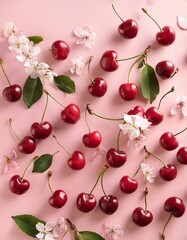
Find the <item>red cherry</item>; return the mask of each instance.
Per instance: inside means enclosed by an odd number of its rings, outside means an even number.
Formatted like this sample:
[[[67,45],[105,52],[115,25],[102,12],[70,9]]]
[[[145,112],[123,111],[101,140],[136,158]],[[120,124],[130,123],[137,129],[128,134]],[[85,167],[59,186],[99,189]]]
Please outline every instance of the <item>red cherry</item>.
[[[129,19],[125,21],[118,26],[118,31],[121,36],[127,39],[131,39],[136,37],[138,32],[138,25],[136,21],[132,19]]]
[[[116,168],[123,166],[125,164],[127,157],[125,152],[123,151],[117,150],[113,148],[109,149],[106,155],[106,160],[109,165],[110,166]]]
[[[84,168],[86,162],[85,159],[84,154],[80,151],[74,151],[71,157],[68,159],[68,163],[69,167],[75,170],[79,170],[83,168]]]
[[[162,28],[162,31],[158,32],[156,35],[156,39],[159,44],[163,46],[168,46],[172,44],[175,40],[176,36],[175,31],[172,27],[168,26],[166,26]]]
[[[113,195],[108,195],[106,196],[102,196],[99,200],[99,207],[102,211],[104,213],[110,215],[117,211],[119,205],[117,197]]]
[[[72,124],[76,123],[80,118],[80,110],[78,106],[74,104],[69,104],[69,105],[65,107],[65,108],[61,113],[61,117],[63,121],[67,123]]]
[[[119,186],[122,192],[125,193],[129,194],[134,192],[134,190],[135,192],[138,186],[138,184],[137,180],[133,179],[128,176],[123,176],[120,181]]]
[[[97,202],[95,196],[93,194],[85,193],[80,193],[77,197],[77,199],[76,204],[78,209],[82,212],[89,212],[95,208]]]
[[[52,45],[51,49],[53,58],[57,60],[64,60],[68,57],[70,50],[69,46],[65,41],[61,40],[56,40],[58,41],[55,41]]]
[[[113,50],[109,50],[105,52],[104,52],[101,58],[100,63],[101,68],[105,71],[110,72],[114,71],[118,69],[119,65],[117,61],[118,54]]]
[[[152,123],[153,125],[157,125],[161,123],[162,122],[164,117],[163,115],[158,108],[155,107],[151,107],[147,109],[145,113],[145,115],[148,121]]]
[[[177,154],[177,158],[178,162],[180,162],[182,164],[187,164],[187,147],[182,147],[178,150]]]
[[[165,149],[169,151],[171,151],[177,148],[179,144],[179,143],[175,136],[170,132],[164,132],[166,133],[162,134],[159,141],[161,146]]]
[[[13,84],[15,85],[11,85],[5,88],[4,87],[3,93],[3,97],[9,102],[15,102],[19,100],[21,98],[22,94],[22,88],[17,84]]]
[[[133,211],[132,215],[132,219],[135,224],[142,227],[146,226],[152,222],[153,218],[153,216],[151,212],[140,207],[138,207]]]
[[[36,139],[44,139],[46,138],[51,134],[52,130],[52,125],[47,121],[42,122],[44,123],[40,123],[36,122],[31,125],[31,132],[32,136]]]
[[[173,197],[175,196],[171,197],[170,197],[165,201],[164,206],[165,211],[170,212],[171,212],[174,217],[178,218],[182,216],[184,214],[185,210],[185,206],[183,200],[178,197]]]
[[[176,178],[177,174],[177,170],[176,166],[172,165],[173,164],[168,164],[168,165],[161,168],[159,172],[160,177],[165,180],[168,181],[170,181]]]
[[[144,117],[145,112],[143,107],[142,107],[138,105],[133,108],[134,109],[129,110],[127,114],[132,115],[139,115],[143,117]]]
[[[172,77],[174,73],[175,69],[175,66],[173,62],[166,60],[164,61],[162,61],[158,63],[157,64],[155,69],[157,74],[163,79],[167,79]]]
[[[126,83],[121,85],[120,85],[119,89],[119,93],[122,99],[129,101],[130,101],[136,98],[136,97],[138,93],[138,88],[136,84],[132,83]]]
[[[49,199],[49,203],[52,207],[56,208],[60,208],[64,206],[66,203],[68,198],[66,193],[62,190],[58,189],[60,190],[56,190],[53,194]]]
[[[30,154],[34,152],[36,148],[36,142],[34,138],[30,136],[25,136],[22,140],[18,145],[18,150],[23,153]]]
[[[18,194],[19,195],[23,194],[30,188],[30,184],[28,180],[22,178],[18,175],[14,175],[13,178],[12,176],[9,182],[9,187],[12,193]]]
[[[94,148],[98,147],[100,145],[102,138],[101,134],[97,131],[94,131],[83,135],[82,141],[85,146],[85,147]]]
[[[103,78],[97,77],[99,78],[95,78],[92,83],[88,86],[88,90],[91,95],[97,97],[101,97],[105,94],[107,90],[107,86],[106,82]]]

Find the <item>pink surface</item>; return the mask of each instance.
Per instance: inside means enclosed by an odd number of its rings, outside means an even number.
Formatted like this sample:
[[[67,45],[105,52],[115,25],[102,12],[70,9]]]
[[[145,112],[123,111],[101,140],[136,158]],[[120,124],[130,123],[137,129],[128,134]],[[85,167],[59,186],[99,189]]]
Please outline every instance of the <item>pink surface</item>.
[[[62,122],[60,118],[62,107],[50,99],[45,117],[53,126],[53,133],[64,146],[71,152],[78,149],[84,152],[87,160],[86,167],[79,171],[73,171],[67,165],[66,161],[69,156],[59,147],[51,136],[47,140],[40,141],[35,152],[30,155],[18,154],[18,162],[20,169],[8,174],[0,174],[1,185],[0,190],[0,223],[1,227],[0,234],[1,239],[27,240],[32,239],[19,230],[11,218],[11,216],[27,213],[34,215],[46,221],[53,220],[60,216],[66,217],[72,220],[79,230],[90,230],[102,234],[104,223],[120,224],[124,230],[124,239],[130,240],[139,239],[150,239],[155,240],[160,239],[160,232],[169,215],[163,209],[163,205],[166,199],[171,196],[179,196],[187,204],[186,176],[187,172],[187,167],[178,163],[176,159],[176,150],[168,152],[160,147],[158,141],[162,133],[166,131],[178,132],[186,127],[186,118],[179,115],[171,117],[169,112],[177,96],[186,95],[186,82],[187,70],[186,66],[187,52],[187,33],[177,27],[176,16],[186,16],[187,1],[183,0],[177,1],[159,1],[155,0],[153,4],[148,4],[146,0],[118,1],[105,0],[89,1],[83,0],[27,1],[19,0],[15,1],[11,0],[7,1],[2,0],[0,6],[1,11],[0,18],[0,30],[3,30],[5,23],[11,21],[27,36],[40,35],[45,39],[40,45],[42,51],[38,59],[47,63],[59,74],[68,74],[76,83],[76,93],[69,95],[61,92],[52,85],[47,85],[46,89],[64,105],[74,102],[81,108],[81,120],[74,125],[69,125]],[[159,78],[160,88],[159,97],[154,101],[153,105],[157,106],[160,97],[173,86],[175,86],[175,92],[170,94],[163,102],[161,109],[164,114],[164,120],[159,126],[152,126],[144,143],[153,152],[168,163],[174,163],[178,168],[178,175],[176,179],[170,182],[166,182],[158,177],[153,184],[148,183],[140,170],[136,178],[139,182],[139,188],[135,193],[128,195],[123,194],[119,188],[119,182],[122,176],[127,174],[132,176],[145,156],[143,145],[138,148],[131,148],[126,146],[126,138],[122,137],[120,141],[121,148],[127,152],[127,162],[123,167],[115,169],[110,168],[104,178],[104,184],[107,193],[115,194],[119,199],[119,208],[114,214],[109,216],[102,213],[98,206],[90,213],[83,213],[76,209],[76,197],[81,191],[89,192],[106,161],[102,158],[90,159],[95,151],[84,147],[81,141],[82,137],[87,131],[84,115],[86,104],[90,103],[93,110],[102,115],[112,117],[122,117],[125,112],[137,105],[147,108],[151,105],[143,99],[140,93],[136,100],[126,102],[119,97],[118,90],[119,86],[127,80],[127,75],[132,62],[121,62],[118,70],[112,73],[106,73],[99,67],[99,61],[103,52],[110,49],[116,50],[120,58],[125,58],[141,53],[148,45],[152,45],[148,58],[148,63],[154,67],[159,61],[167,59],[173,61],[180,70],[174,78],[164,81]],[[13,119],[13,125],[18,135],[22,137],[29,133],[30,125],[36,121],[40,121],[45,102],[44,96],[31,108],[27,109],[22,100],[16,103],[7,103],[1,95],[0,100],[0,156],[6,155],[10,150],[16,149],[17,141],[10,130],[8,123],[9,116]],[[52,154],[58,150],[61,151],[55,155],[51,169],[53,173],[51,180],[53,189],[62,189],[68,193],[68,203],[61,209],[54,209],[48,203],[50,193],[47,183],[47,172],[40,174],[32,173],[32,167],[29,168],[26,177],[31,182],[31,187],[28,192],[20,196],[12,194],[8,187],[9,178],[15,174],[21,174],[28,163],[33,156],[48,153]],[[82,54],[85,63],[93,54],[92,73],[94,77],[99,76],[105,78],[108,84],[108,92],[101,98],[94,98],[87,91],[89,80],[86,68],[81,78],[69,73],[69,59]],[[11,81],[23,85],[27,77],[22,64],[16,60],[15,53],[9,52],[7,40],[2,36],[0,40],[0,56],[4,61],[4,67]],[[118,122],[105,121],[89,115],[88,120],[91,129],[100,131],[103,137],[102,144],[108,149],[116,146],[116,140],[119,129]],[[176,30],[176,41],[170,47],[161,47],[155,41],[155,35],[158,30],[155,24],[141,11],[142,7],[147,8],[149,12],[157,19],[161,26],[170,25]],[[135,18],[139,24],[139,32],[137,38],[130,40],[125,40],[118,35],[117,28],[120,22],[112,9],[111,4],[113,4],[124,19]],[[149,189],[148,202],[148,208],[152,211],[154,218],[151,224],[143,228],[136,226],[131,219],[132,211],[139,206],[144,206],[143,193],[146,185]],[[72,32],[77,28],[91,25],[97,34],[96,44],[92,49],[88,49],[84,46],[75,44],[76,39]],[[166,231],[167,239],[173,240],[177,239],[186,240],[186,223],[187,217],[186,212],[180,219],[173,218]],[[70,54],[67,60],[58,62],[53,59],[49,50],[52,43],[58,39],[62,39],[68,42],[70,46]],[[139,84],[140,76],[140,71],[133,69],[131,77],[131,81]],[[186,145],[186,132],[178,136],[180,147]],[[161,163],[151,157],[148,161],[158,169],[161,167]],[[103,194],[99,184],[93,193],[99,199]],[[0,71],[1,80],[0,85],[1,91],[6,85],[6,80]]]

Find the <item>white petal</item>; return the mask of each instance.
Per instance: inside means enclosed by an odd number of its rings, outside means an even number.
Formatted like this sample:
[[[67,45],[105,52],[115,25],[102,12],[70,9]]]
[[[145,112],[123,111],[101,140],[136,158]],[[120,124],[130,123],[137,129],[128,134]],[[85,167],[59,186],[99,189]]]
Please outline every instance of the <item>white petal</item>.
[[[17,60],[21,61],[19,62],[24,62],[26,59],[25,55],[21,54],[17,56],[16,55]]]
[[[36,225],[36,229],[40,232],[44,232],[45,231],[45,227],[43,223],[38,222]]]
[[[179,28],[183,30],[187,30],[187,18],[182,16],[177,16],[177,21]]]
[[[44,235],[44,233],[40,233],[42,232],[39,233],[35,236],[39,239],[43,239]]]
[[[170,111],[171,115],[175,115],[179,113],[180,109],[181,108],[177,105],[174,105],[171,109]]]
[[[126,123],[134,124],[133,123],[132,116],[127,114],[126,115],[125,113],[123,118]]]
[[[51,233],[47,233],[45,237],[45,240],[54,240],[53,235]]]
[[[50,231],[58,224],[54,221],[49,221],[51,222],[47,222],[45,226],[45,230]]]
[[[182,109],[182,113],[186,118],[187,114],[187,108],[186,107],[182,107],[181,111]]]
[[[75,29],[74,32],[77,37],[82,38],[85,36],[85,33],[83,29],[81,28],[77,28],[79,29]]]
[[[12,160],[18,159],[17,158],[17,154],[15,150],[12,151],[7,154],[7,157]]]

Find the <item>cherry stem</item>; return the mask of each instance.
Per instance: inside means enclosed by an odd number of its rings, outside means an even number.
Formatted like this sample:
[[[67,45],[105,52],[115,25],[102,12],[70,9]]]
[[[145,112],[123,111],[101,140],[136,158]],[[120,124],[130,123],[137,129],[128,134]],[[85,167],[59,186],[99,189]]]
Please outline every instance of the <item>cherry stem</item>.
[[[56,137],[56,136],[53,135],[53,137],[59,146],[63,149],[64,149],[64,150],[71,158],[72,154],[69,152],[68,151],[68,150],[60,144]],[[58,150],[55,154],[58,152],[59,152]],[[54,154],[53,153],[53,155],[54,155]]]
[[[147,211],[147,198],[148,192],[148,188],[146,186],[144,193],[145,206],[144,211]]]
[[[57,100],[45,89],[43,91],[50,97],[60,105],[65,108],[65,106],[63,105]]]
[[[4,69],[3,64],[3,60],[1,58],[0,61],[1,68],[6,79],[9,85],[10,87],[11,85],[10,81]]]
[[[155,155],[153,153],[149,152],[146,146],[144,146],[144,148],[145,152],[157,159],[167,168],[168,167],[167,164]]]
[[[180,72],[179,71],[179,67],[178,69],[177,67],[175,71],[170,78],[174,77],[176,73]]]
[[[102,119],[114,121],[120,121],[124,119],[122,118],[110,118],[102,116],[92,111],[92,109],[88,106],[91,104],[87,104],[86,106],[87,110],[90,115],[94,115]]]
[[[39,156],[35,156],[35,157],[31,159],[31,160],[25,169],[22,175],[21,180],[22,181],[23,180],[25,175],[28,168],[31,164],[31,163],[37,159],[38,157]]]
[[[101,178],[102,178],[104,174],[109,167],[108,165],[105,165],[99,175],[92,189],[89,194],[90,195],[91,195],[98,183],[100,179]],[[101,180],[102,191],[103,189],[103,185]],[[107,196],[104,191],[103,191],[106,196]]]
[[[48,186],[53,196],[53,191],[51,186],[50,179],[52,175],[52,171],[49,171],[48,174]]]
[[[182,133],[186,130],[187,130],[187,127],[185,128],[181,131],[173,135],[176,136]]]
[[[137,62],[139,62],[143,57],[144,59],[144,54],[142,54],[132,65],[129,70],[128,75],[128,79],[127,83],[131,82],[130,81],[130,75],[133,68]]]
[[[161,233],[162,240],[165,240],[165,230],[168,224],[171,219],[171,217],[174,215],[171,213],[168,219],[163,228],[162,235]]]
[[[146,160],[149,158],[150,154],[148,154],[148,155],[144,157],[144,158],[141,162],[138,168],[132,177],[133,178],[136,176],[141,168],[141,164]]]
[[[67,229],[62,236],[60,240],[62,240],[70,230],[73,230],[71,229]]]
[[[145,8],[142,8],[142,11],[146,14],[147,14],[148,17],[154,21],[160,30],[161,32],[162,30],[162,29],[155,19],[151,17]]]
[[[93,84],[94,82],[94,80],[91,74],[90,70],[90,66],[93,59],[93,56],[90,56],[88,63],[88,74],[90,79]]]
[[[44,110],[42,115],[41,122],[42,124],[43,122],[43,120],[47,109],[48,103],[48,96],[49,96],[46,92],[46,102]]]
[[[66,218],[66,222],[67,221],[69,225],[71,230],[73,230],[77,231],[77,229],[75,225],[69,220],[71,219]]]
[[[171,91],[169,91],[162,96],[160,100],[158,106],[158,110],[160,107],[162,101],[164,97],[165,99],[165,96],[172,92],[174,92],[175,89],[174,86],[169,90]]]
[[[117,12],[113,4],[112,3],[112,7],[114,11],[121,21],[124,22],[124,21],[121,17]]]
[[[20,141],[21,141],[21,140],[15,132],[12,126],[12,120],[13,119],[9,118],[9,123],[11,130],[16,138]]]
[[[88,130],[89,134],[91,132],[90,127],[87,120],[87,112],[89,112],[88,107],[88,105],[86,105],[85,116],[85,120]]]
[[[120,140],[120,136],[122,131],[120,128],[120,130],[117,137],[117,151],[119,151]]]
[[[117,62],[122,61],[127,61],[135,58],[142,57],[142,54],[137,54],[139,55],[136,55],[132,57],[120,59],[116,59]]]

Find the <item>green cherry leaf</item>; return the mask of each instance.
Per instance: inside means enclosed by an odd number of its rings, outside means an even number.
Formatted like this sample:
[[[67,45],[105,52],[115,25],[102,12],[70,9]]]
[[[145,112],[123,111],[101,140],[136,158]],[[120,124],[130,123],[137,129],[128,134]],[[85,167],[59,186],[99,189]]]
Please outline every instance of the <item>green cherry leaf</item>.
[[[40,99],[43,93],[43,86],[41,80],[38,78],[34,79],[29,76],[26,81],[23,88],[23,98],[24,102],[28,108],[29,108]]]
[[[154,101],[159,93],[159,83],[154,70],[150,65],[145,65],[145,67],[143,69],[141,77],[141,89],[143,97],[146,99],[151,103]]]
[[[27,38],[35,44],[37,44],[43,41],[43,38],[40,36],[31,36]]]
[[[62,91],[66,93],[70,94],[75,92],[75,84],[73,80],[69,77],[65,75],[60,75],[56,77],[54,77],[54,82],[57,87],[58,88]]]
[[[94,232],[88,231],[80,231],[82,232],[75,231],[74,234],[74,239],[77,240],[105,240],[103,237],[98,234]]]
[[[138,69],[142,68],[144,65],[144,58],[138,65]]]
[[[42,155],[35,160],[32,172],[34,172],[41,173],[45,171],[52,165],[53,155],[49,154],[44,154]]]
[[[28,235],[34,238],[36,238],[36,235],[39,233],[37,229],[36,230],[36,225],[39,221],[40,222],[44,224],[46,224],[47,223],[42,220],[34,216],[25,214],[24,215],[20,215],[12,216],[12,218],[15,222],[19,228],[21,230]]]

